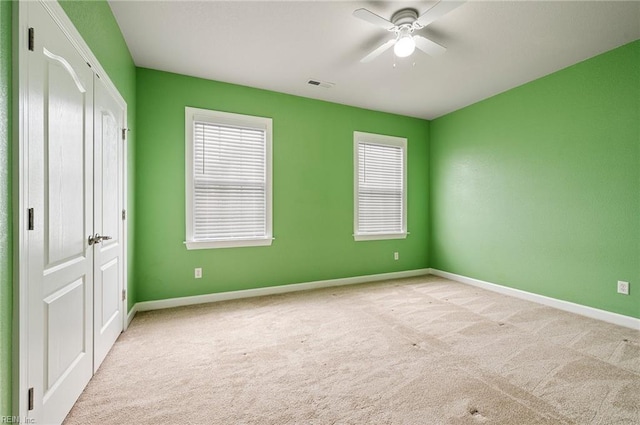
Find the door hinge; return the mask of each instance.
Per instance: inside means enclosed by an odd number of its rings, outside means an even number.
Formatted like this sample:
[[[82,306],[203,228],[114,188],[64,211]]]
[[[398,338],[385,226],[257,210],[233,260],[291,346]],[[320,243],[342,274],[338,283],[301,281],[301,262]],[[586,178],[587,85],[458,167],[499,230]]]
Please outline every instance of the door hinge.
[[[34,208],[29,208],[28,211],[28,230],[34,230]]]
[[[30,411],[34,409],[34,389],[32,386],[28,391],[28,411]]]
[[[122,139],[123,141],[126,140],[126,134],[127,130],[128,129],[124,128],[122,130]]]
[[[122,212],[122,220],[126,220],[126,210],[123,209]]]
[[[28,48],[30,51],[34,51],[34,28],[32,27],[31,26],[28,30]]]
[[[126,290],[122,290],[122,301],[125,301],[126,299]]]

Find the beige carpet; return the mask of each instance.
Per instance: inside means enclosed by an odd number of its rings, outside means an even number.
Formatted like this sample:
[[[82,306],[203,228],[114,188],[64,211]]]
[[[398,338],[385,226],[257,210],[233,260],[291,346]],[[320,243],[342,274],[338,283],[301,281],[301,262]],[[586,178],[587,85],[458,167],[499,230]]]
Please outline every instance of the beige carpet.
[[[430,276],[225,302],[137,314],[128,331],[121,336],[67,418],[65,424],[469,424],[640,424],[640,332]]]

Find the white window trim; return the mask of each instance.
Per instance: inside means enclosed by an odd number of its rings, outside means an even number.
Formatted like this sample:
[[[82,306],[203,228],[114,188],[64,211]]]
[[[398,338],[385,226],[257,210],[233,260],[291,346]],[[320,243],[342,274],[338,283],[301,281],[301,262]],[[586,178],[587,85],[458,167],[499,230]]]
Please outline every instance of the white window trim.
[[[272,219],[272,119],[263,117],[251,116],[197,108],[185,107],[185,159],[186,203],[186,246],[187,250],[259,246],[270,246],[273,240]],[[264,129],[266,133],[266,190],[265,194],[266,202],[266,236],[262,238],[243,238],[199,241],[193,239],[194,231],[193,202],[194,192],[193,170],[194,150],[193,121],[260,128]]]
[[[392,239],[404,239],[408,236],[407,227],[407,156],[408,144],[406,138],[354,131],[353,142],[354,168],[354,232],[353,236],[355,241],[385,240]],[[397,233],[358,233],[359,223],[359,209],[358,204],[359,182],[358,178],[359,174],[358,147],[359,142],[371,144],[376,144],[384,146],[392,146],[401,147],[403,152],[403,186],[402,209],[402,231]]]

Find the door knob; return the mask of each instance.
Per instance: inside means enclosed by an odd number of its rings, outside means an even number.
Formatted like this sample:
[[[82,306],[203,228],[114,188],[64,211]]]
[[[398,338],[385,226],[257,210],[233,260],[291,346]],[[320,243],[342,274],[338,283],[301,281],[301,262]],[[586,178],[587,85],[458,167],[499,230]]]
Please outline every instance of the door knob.
[[[109,240],[113,238],[110,236],[103,236],[99,235],[99,233],[94,234],[96,235],[90,235],[88,239],[88,243],[90,246],[101,242],[104,240]]]

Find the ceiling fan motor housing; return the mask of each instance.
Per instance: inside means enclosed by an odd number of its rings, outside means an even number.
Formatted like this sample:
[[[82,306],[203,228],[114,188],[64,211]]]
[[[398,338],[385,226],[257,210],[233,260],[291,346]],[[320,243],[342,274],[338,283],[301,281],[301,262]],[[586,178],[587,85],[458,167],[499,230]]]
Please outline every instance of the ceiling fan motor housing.
[[[391,21],[395,26],[399,27],[404,25],[408,25],[412,26],[417,19],[418,18],[418,14],[417,10],[410,8],[406,8],[400,10],[393,14]]]

